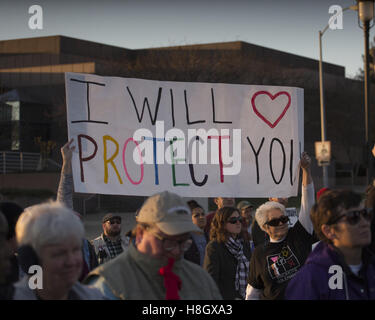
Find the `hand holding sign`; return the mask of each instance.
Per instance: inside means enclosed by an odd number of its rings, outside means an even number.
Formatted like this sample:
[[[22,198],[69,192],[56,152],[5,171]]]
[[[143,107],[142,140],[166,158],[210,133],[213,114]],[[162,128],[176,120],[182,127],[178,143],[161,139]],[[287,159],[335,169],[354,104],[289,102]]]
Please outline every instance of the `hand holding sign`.
[[[301,156],[300,165],[302,169],[302,182],[303,186],[307,186],[308,185],[313,182],[312,181],[311,170],[310,171],[311,165],[311,159],[307,153],[308,152],[303,152]]]
[[[300,164],[302,169],[304,170],[308,170],[310,167],[311,163],[311,159],[307,153],[308,152],[303,152],[301,156]]]
[[[74,139],[72,139],[66,143],[60,150],[62,155],[63,160],[63,164],[62,171],[66,174],[71,174],[72,172],[72,166],[71,166],[73,151],[75,148],[75,146],[71,146],[71,145],[74,141]]]

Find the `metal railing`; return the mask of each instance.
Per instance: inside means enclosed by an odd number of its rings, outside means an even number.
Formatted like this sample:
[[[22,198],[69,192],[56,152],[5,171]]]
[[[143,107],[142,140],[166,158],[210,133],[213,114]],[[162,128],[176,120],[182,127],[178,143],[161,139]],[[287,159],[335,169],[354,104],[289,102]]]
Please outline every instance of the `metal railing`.
[[[40,153],[21,152],[5,151],[0,151],[0,173],[2,174],[20,172],[31,171],[35,171],[39,170],[41,161],[41,157]]]

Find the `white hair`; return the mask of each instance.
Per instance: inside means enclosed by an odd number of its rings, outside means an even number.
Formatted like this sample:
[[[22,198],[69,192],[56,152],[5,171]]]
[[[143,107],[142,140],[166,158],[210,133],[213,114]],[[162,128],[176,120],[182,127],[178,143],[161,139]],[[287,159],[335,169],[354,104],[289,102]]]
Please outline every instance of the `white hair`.
[[[41,248],[46,245],[53,244],[59,244],[71,238],[83,239],[84,235],[84,228],[81,221],[75,212],[58,202],[50,202],[36,205],[26,208],[19,218],[16,225],[16,236],[19,245],[31,245],[37,253],[40,253]]]
[[[280,210],[284,215],[285,213],[285,209],[284,205],[274,201],[269,201],[257,208],[255,215],[255,218],[259,226],[263,231],[264,229],[264,225],[268,220],[268,212],[271,210],[276,209]]]

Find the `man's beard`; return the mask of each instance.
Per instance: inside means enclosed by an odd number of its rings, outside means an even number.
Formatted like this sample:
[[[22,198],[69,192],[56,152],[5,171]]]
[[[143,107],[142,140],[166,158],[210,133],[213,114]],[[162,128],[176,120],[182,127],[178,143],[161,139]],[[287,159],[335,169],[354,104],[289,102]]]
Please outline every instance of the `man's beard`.
[[[121,231],[121,229],[117,231],[111,230],[107,230],[107,235],[111,237],[116,237],[120,235]]]

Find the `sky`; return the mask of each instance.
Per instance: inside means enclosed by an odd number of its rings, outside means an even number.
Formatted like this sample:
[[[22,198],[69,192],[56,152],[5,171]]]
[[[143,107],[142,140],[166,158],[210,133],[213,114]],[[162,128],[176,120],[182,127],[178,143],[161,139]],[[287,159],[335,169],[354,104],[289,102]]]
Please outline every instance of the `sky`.
[[[332,15],[328,12],[331,5],[339,5],[342,9],[356,4],[354,0],[226,0],[172,0],[93,0],[89,1],[55,0],[0,0],[0,40],[38,37],[56,35],[62,35],[132,49],[236,41],[242,41],[319,60],[319,30],[324,29]],[[357,11],[348,10],[343,13],[343,28],[334,30],[327,29],[323,37],[323,61],[346,67],[346,77],[353,77],[363,65],[364,39],[363,31],[358,25]],[[32,5],[40,5],[43,11],[43,29],[29,29],[29,21],[33,14],[28,11]],[[370,42],[374,37],[375,27],[370,32]]]

